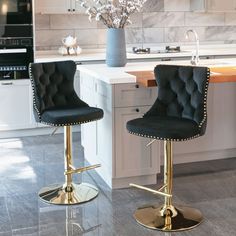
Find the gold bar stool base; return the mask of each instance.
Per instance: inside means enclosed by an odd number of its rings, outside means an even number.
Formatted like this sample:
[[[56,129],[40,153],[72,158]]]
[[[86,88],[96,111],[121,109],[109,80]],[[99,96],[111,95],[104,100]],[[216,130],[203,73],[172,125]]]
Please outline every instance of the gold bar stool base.
[[[158,230],[168,232],[182,231],[186,230],[191,229],[197,226],[203,221],[203,217],[200,211],[196,209],[189,207],[182,206],[176,207],[174,207],[177,214],[176,216],[172,216],[171,211],[167,212],[166,214],[162,216],[162,212],[163,207],[152,205],[148,205],[137,209],[134,214],[134,217],[138,223],[150,229]]]
[[[72,183],[70,189],[66,189],[66,185],[59,184],[55,185],[50,185],[52,186],[42,188],[39,193],[39,196],[41,199],[43,201],[50,204],[63,205],[68,205],[81,204],[90,201],[96,197],[97,197],[99,191],[96,187],[90,184],[86,183],[76,184]]]

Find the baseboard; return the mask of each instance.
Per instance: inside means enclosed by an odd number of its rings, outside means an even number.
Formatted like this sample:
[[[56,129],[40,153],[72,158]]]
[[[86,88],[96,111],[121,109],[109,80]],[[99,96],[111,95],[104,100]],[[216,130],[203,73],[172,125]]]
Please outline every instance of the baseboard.
[[[16,138],[29,136],[46,135],[50,135],[54,131],[55,127],[39,127],[41,128],[25,129],[17,130],[1,131],[0,134],[0,139],[7,138]],[[73,129],[74,132],[80,132],[80,126],[74,126]],[[55,132],[58,133],[63,133],[63,127],[59,127],[59,129]]]
[[[205,152],[201,152],[182,154],[176,154],[178,155],[173,154],[174,156],[173,158],[174,164],[189,163],[193,162],[206,161],[222,159],[231,158],[236,157],[236,149],[227,149],[223,150],[217,150]],[[163,165],[163,155],[161,158],[161,165]]]

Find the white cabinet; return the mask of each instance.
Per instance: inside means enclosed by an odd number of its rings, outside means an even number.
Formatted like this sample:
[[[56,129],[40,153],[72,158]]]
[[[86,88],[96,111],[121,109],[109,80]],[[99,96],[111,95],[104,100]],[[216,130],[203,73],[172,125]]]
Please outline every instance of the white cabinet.
[[[196,11],[200,11],[217,12],[231,12],[236,11],[236,0],[228,0],[224,1],[220,0],[191,0],[190,2],[191,10]]]
[[[159,153],[158,146],[154,144],[155,145],[145,146],[152,140],[138,136],[129,134],[126,128],[126,123],[130,120],[138,118],[142,116],[150,107],[148,106],[141,106],[139,107],[134,107],[116,108],[115,111],[115,141],[116,149],[115,155],[116,159],[116,177],[124,177],[139,176],[149,174],[156,174],[159,170]]]
[[[35,124],[32,112],[33,111],[32,104],[32,92],[30,82],[29,80],[11,80],[7,81],[0,81],[0,130],[15,130],[20,129],[31,128],[35,127]]]
[[[35,11],[36,13],[49,14],[60,14],[73,13],[84,12],[82,8],[80,6],[80,2],[77,0],[49,0],[51,1],[45,0],[35,0]]]
[[[45,0],[36,0],[35,3],[35,9],[36,13],[46,13],[44,14],[51,13],[59,13],[57,14],[67,13],[70,8],[70,1],[66,0],[49,0],[51,1]]]
[[[95,169],[108,185],[112,188],[128,187],[130,182],[134,182],[140,184],[151,184],[156,183],[156,175],[160,169],[160,155],[159,142],[156,142],[149,147],[145,146],[151,139],[142,138],[128,133],[126,126],[127,121],[141,116],[148,110],[155,100],[157,93],[157,88],[143,88],[138,86],[134,83],[120,84],[108,84],[81,71],[80,78],[80,92],[81,98],[91,106],[102,108],[104,112],[104,116],[101,120],[82,125],[81,132],[81,141],[84,148],[84,154],[86,159],[92,164],[101,163],[101,168]]]
[[[218,0],[208,0],[207,3],[207,10],[210,11],[222,12],[229,11],[235,11],[235,3],[236,1],[234,0],[224,0],[226,1]]]

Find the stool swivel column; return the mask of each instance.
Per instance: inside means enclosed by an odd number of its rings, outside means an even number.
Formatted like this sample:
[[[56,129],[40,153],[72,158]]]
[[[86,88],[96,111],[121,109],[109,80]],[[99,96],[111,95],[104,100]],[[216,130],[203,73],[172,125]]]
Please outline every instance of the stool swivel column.
[[[39,63],[31,63],[29,67],[29,72],[33,90],[34,108],[35,117],[37,121],[45,124],[58,127],[60,126],[64,127],[64,150],[65,180],[64,184],[56,184],[40,189],[39,196],[43,201],[54,204],[64,204],[68,205],[84,203],[93,199],[98,195],[98,189],[93,185],[86,183],[75,184],[72,179],[72,175],[76,173],[81,173],[85,171],[99,167],[99,164],[85,167],[77,168],[74,167],[72,161],[72,126],[98,120],[103,117],[103,112],[100,108],[90,107],[78,97],[73,87],[74,79],[74,75],[77,67],[73,61],[63,61],[61,62]]]
[[[176,231],[181,231],[193,228],[200,224],[203,219],[201,212],[194,208],[183,206],[177,206],[172,203],[173,173],[172,141],[186,141],[201,136],[205,133],[207,117],[206,107],[207,99],[207,95],[210,73],[209,69],[204,67],[181,66],[169,65],[157,65],[154,71],[158,87],[158,96],[155,102],[148,112],[141,118],[131,120],[127,122],[127,128],[130,133],[155,140],[160,140],[164,141],[164,185],[157,190],[135,184],[130,184],[131,186],[142,189],[164,196],[164,204],[160,206],[158,205],[147,205],[139,208],[134,212],[134,217],[138,223],[148,228],[169,232]]]

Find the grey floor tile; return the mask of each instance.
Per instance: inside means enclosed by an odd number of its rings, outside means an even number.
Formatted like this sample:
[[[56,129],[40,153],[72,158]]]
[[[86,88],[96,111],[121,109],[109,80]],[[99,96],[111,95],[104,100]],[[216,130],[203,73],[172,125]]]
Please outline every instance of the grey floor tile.
[[[6,201],[7,205],[7,210],[8,210],[11,223],[11,226],[12,230],[15,230],[23,228],[29,228],[38,226],[39,219],[38,208],[38,202],[37,195],[35,194],[26,194],[24,195],[12,196],[7,197]]]
[[[97,185],[101,191],[98,197],[89,203],[71,207],[50,205],[38,200],[38,192],[41,187],[56,183],[64,182],[63,143],[63,134],[57,134],[53,136],[44,136],[26,137],[18,139],[5,139],[0,141],[0,236],[73,236],[77,235],[94,236],[206,236],[234,236],[236,231],[236,159],[230,159],[206,162],[176,165],[174,169],[174,203],[190,205],[202,211],[205,221],[198,227],[192,230],[178,233],[165,233],[148,229],[136,223],[133,214],[137,207],[148,204],[162,204],[163,198],[147,192],[133,188],[111,191],[97,175],[94,170],[73,177],[76,182],[87,182]],[[80,133],[75,133],[73,137],[74,146],[73,151],[76,166],[86,165],[83,156],[83,149],[80,144]],[[150,187],[157,188],[161,185],[162,177],[158,176],[158,184]]]
[[[24,228],[17,229],[12,231],[12,236],[39,236],[39,229],[37,225],[36,227]]]

